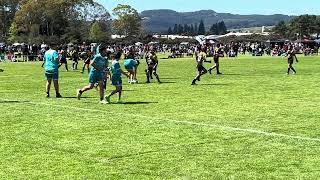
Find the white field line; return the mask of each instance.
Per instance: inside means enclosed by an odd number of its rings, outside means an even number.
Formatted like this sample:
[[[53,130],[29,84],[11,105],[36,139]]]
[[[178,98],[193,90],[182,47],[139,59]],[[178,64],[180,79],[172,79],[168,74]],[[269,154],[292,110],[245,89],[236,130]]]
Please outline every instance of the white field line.
[[[228,131],[239,132],[243,132],[253,134],[257,134],[272,137],[283,137],[281,138],[300,140],[309,141],[320,142],[320,138],[313,138],[301,136],[289,135],[277,133],[272,133],[259,130],[243,128],[240,128],[225,126],[210,124],[187,121],[176,120],[164,118],[157,118],[136,114],[131,114],[129,115],[133,116],[150,120],[151,119],[159,121],[164,121],[171,122],[177,124],[182,124],[198,126],[207,127],[223,130]],[[106,114],[110,115],[110,112],[99,110],[84,108],[69,106],[43,103],[27,102],[22,102],[25,104],[32,104],[42,106],[48,106],[78,110],[93,112],[108,113]],[[116,113],[119,114],[125,115],[127,116],[129,114],[120,113]]]
[[[9,75],[1,76],[0,74],[0,78],[7,78],[20,77],[30,77],[28,76],[32,77],[32,75]]]

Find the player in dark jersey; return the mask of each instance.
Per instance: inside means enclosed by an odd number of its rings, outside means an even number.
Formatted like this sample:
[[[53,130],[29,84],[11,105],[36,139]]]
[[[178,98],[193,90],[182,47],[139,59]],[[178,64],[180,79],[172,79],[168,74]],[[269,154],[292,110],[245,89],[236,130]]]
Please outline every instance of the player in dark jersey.
[[[145,83],[150,83],[150,77],[152,80],[152,73],[155,76],[159,84],[161,83],[160,79],[157,73],[158,62],[158,58],[155,52],[153,51],[155,50],[151,50],[147,55],[147,71],[146,69],[147,82]]]
[[[68,72],[67,56],[67,47],[63,46],[60,50],[60,52],[59,52],[61,56],[59,67],[60,68],[64,63],[65,65],[65,67]]]
[[[80,58],[84,61],[84,65],[83,65],[81,73],[84,73],[84,71],[87,67],[88,73],[89,75],[90,71],[90,63],[93,57],[92,56],[93,54],[89,51],[84,51],[86,52],[82,52],[80,55]]]
[[[73,60],[73,65],[72,63],[73,70],[77,70],[78,68],[79,54],[79,53],[76,47],[70,52],[71,56],[72,60]]]
[[[200,51],[200,53],[198,54],[196,62],[197,62],[197,67],[198,73],[197,75],[192,82],[192,85],[196,85],[196,81],[200,81],[201,76],[207,73],[208,72],[204,66],[203,65],[203,64],[206,60],[206,55],[205,50],[203,47]]]
[[[287,52],[288,64],[288,68],[287,75],[291,74],[290,73],[290,70],[294,71],[293,72],[293,74],[296,74],[296,70],[293,68],[294,58],[298,64],[298,60],[295,53],[293,46],[290,46]]]
[[[210,68],[209,68],[208,72],[211,74],[212,74],[212,70],[216,69],[217,71],[217,75],[221,75],[222,73],[221,74],[220,69],[219,58],[224,56],[223,53],[224,53],[222,48],[219,45],[216,49],[215,47],[214,55],[213,57],[215,65]]]

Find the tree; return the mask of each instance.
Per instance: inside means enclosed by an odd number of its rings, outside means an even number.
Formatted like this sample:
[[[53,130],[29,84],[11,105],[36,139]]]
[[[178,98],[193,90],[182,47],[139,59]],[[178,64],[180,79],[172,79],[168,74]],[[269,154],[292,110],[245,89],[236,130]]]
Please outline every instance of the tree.
[[[205,31],[206,32],[203,20],[201,20],[199,26],[198,31],[198,35],[205,35]]]
[[[217,26],[218,26],[218,31],[219,35],[223,35],[227,33],[227,28],[224,22],[225,21],[220,21]]]
[[[219,34],[218,27],[217,23],[215,24],[214,24],[210,27],[210,31],[208,31],[212,34],[217,35]]]
[[[283,37],[287,37],[286,36],[288,29],[288,28],[285,22],[284,21],[280,21],[274,28],[273,31],[274,33]]]
[[[94,42],[100,42],[106,37],[104,32],[102,30],[98,22],[94,22],[91,27],[89,35],[89,39]]]
[[[179,25],[175,24],[173,30],[173,34],[176,34],[174,35],[178,34],[178,26]]]
[[[167,32],[168,35],[172,35],[173,33],[172,28],[170,26]]]
[[[316,22],[316,31],[315,29],[317,36],[318,39],[320,35],[320,16],[318,16]]]
[[[12,24],[15,14],[19,7],[19,4],[21,0],[0,0],[0,39],[1,37],[5,38],[7,36],[9,29]]]
[[[190,35],[194,36],[195,34],[194,30],[194,26],[195,25],[191,24],[190,29]]]
[[[16,40],[17,36],[18,36],[17,24],[14,22],[13,22],[10,27],[9,32],[9,39],[7,39],[11,42],[17,41]]]
[[[14,20],[17,24],[19,34],[26,36],[32,37],[37,36],[43,36],[43,40],[54,39],[58,39],[61,41],[66,41],[76,39],[81,42],[81,38],[84,38],[88,37],[90,28],[89,21],[107,21],[110,16],[109,14],[103,6],[97,3],[92,0],[58,0],[54,1],[48,0],[20,0],[18,11],[16,12]],[[31,41],[34,38],[30,38]]]
[[[178,26],[178,34],[181,35],[182,35],[184,30],[182,25],[180,23]]]
[[[189,33],[190,28],[189,28],[188,24],[184,24],[183,31],[184,34],[186,35],[190,34]]]
[[[117,18],[113,21],[112,25],[115,30],[118,34],[123,35],[130,37],[139,35],[142,29],[142,21],[136,9],[135,9],[128,5],[123,5],[119,4],[116,8],[113,9],[113,15]]]
[[[198,35],[198,28],[199,28],[197,23],[195,23],[194,28],[194,33],[193,31],[194,35]]]

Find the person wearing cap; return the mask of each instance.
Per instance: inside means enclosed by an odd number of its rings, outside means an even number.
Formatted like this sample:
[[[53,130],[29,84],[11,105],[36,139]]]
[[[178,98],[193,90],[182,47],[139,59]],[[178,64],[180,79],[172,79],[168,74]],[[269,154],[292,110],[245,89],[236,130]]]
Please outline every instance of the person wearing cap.
[[[104,96],[105,90],[103,84],[103,83],[105,72],[104,72],[106,68],[106,60],[105,58],[107,54],[107,51],[105,47],[101,46],[100,46],[98,47],[97,48],[97,53],[94,57],[90,64],[91,66],[90,72],[89,75],[89,85],[82,88],[77,91],[77,96],[78,100],[80,100],[83,93],[90,90],[94,88],[95,84],[98,84],[99,86],[100,98],[100,103],[102,104],[106,104],[108,103],[104,100]]]
[[[45,76],[47,81],[46,86],[46,97],[49,98],[50,96],[50,91],[52,80],[54,83],[55,90],[56,92],[56,96],[57,98],[61,98],[62,97],[59,91],[59,70],[58,70],[60,59],[61,58],[56,50],[53,50],[52,47],[53,45],[49,46],[51,47],[46,47],[47,50],[44,55],[44,62]]]

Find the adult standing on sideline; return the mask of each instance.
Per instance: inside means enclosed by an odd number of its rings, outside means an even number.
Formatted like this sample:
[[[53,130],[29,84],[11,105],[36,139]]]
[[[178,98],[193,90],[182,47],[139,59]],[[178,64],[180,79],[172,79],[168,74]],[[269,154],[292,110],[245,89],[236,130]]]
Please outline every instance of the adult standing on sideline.
[[[56,96],[57,98],[61,98],[62,97],[59,91],[59,73],[58,69],[59,65],[60,57],[57,51],[53,49],[53,45],[50,45],[50,47],[46,47],[47,50],[45,54],[44,55],[44,60],[45,76],[47,81],[46,86],[46,97],[49,98],[50,96],[50,89],[52,81],[54,82],[55,92],[56,90]]]

